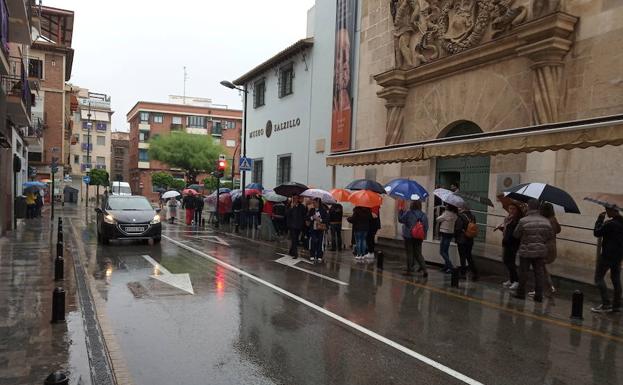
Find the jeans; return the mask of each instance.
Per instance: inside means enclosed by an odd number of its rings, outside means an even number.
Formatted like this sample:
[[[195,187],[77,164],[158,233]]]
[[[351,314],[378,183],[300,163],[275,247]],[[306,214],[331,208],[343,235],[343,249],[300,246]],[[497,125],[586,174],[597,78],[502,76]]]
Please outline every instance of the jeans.
[[[597,263],[595,273],[594,281],[600,292],[603,306],[608,306],[612,305],[613,308],[621,308],[621,302],[622,289],[621,280],[621,262],[605,260],[603,257],[599,257]],[[608,295],[608,291],[605,280],[605,276],[609,269],[610,271],[610,276],[614,289],[614,297],[611,303]]]
[[[462,243],[457,245],[460,259],[461,268],[462,272],[465,272],[467,267],[468,266],[472,273],[474,277],[478,277],[478,271],[473,259],[472,252],[473,246],[473,242],[469,242],[467,243]]]
[[[342,229],[342,225],[340,224],[332,224],[330,225],[331,237],[331,242],[332,250],[342,250],[342,235],[341,233]]]
[[[290,232],[290,238],[291,242],[290,244],[289,255],[290,255],[294,257],[298,257],[298,244],[301,231],[300,229],[292,229],[291,227]]]
[[[407,256],[407,272],[414,272],[415,268],[415,262],[417,261],[420,270],[426,272],[426,264],[422,254],[422,245],[423,241],[418,239],[410,238],[405,238],[404,240]]]
[[[324,231],[320,230],[311,230],[311,245],[310,256],[313,258],[322,258],[323,254],[323,250]]]
[[[441,235],[440,250],[440,254],[444,261],[444,269],[453,269],[453,265],[450,259],[449,253],[449,249],[451,241],[454,235],[450,233],[443,233],[442,231]]]
[[[196,226],[200,226],[201,225],[202,215],[202,210],[195,210],[194,217],[194,222]]]
[[[511,283],[518,282],[519,280],[516,264],[515,262],[516,258],[517,249],[508,247],[504,247],[503,252],[503,261],[509,273],[509,279]]]
[[[356,255],[359,256],[365,256],[367,253],[367,244],[366,246],[367,231],[355,231],[355,245]]]
[[[531,265],[534,272],[535,280],[535,294],[534,299],[538,301],[543,299],[544,273],[544,258],[520,258],[520,266],[519,285],[516,294],[520,297],[525,297],[526,284],[530,267]]]

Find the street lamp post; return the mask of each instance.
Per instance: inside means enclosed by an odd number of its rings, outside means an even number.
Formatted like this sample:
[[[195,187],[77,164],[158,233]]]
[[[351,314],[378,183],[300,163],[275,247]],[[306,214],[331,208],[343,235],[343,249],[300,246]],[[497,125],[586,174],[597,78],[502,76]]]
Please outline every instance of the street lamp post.
[[[85,167],[85,171],[87,171],[87,175],[88,175],[91,168],[90,149],[90,142],[91,132],[90,128],[91,124],[91,105],[90,101],[88,106],[87,121],[87,161],[86,165],[89,167]],[[85,206],[88,210],[89,196],[89,184],[87,184],[86,187],[86,199]]]
[[[226,87],[231,89],[235,89],[244,93],[243,121],[242,148],[242,157],[246,159],[246,148],[247,126],[247,103],[248,91],[246,83],[243,88],[237,87],[231,82],[225,80],[220,82],[220,84]],[[243,209],[245,207],[246,197],[245,191],[246,181],[246,171],[243,170],[239,170],[241,174],[241,185]]]

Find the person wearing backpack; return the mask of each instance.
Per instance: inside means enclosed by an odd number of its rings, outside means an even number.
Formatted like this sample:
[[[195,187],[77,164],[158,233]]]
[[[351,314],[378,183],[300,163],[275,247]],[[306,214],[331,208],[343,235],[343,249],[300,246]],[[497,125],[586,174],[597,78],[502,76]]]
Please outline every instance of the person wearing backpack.
[[[411,202],[409,210],[401,210],[399,213],[399,222],[403,224],[402,229],[402,235],[404,239],[407,261],[407,268],[404,275],[413,275],[415,262],[416,260],[419,266],[418,272],[422,272],[424,277],[428,276],[426,265],[422,252],[422,244],[426,236],[428,229],[428,219],[426,215],[422,210],[422,204],[420,200]]]
[[[472,255],[472,251],[474,243],[474,239],[478,234],[478,227],[476,223],[476,219],[467,206],[460,209],[459,213],[455,222],[455,242],[456,240],[461,265],[460,272],[463,277],[466,275],[467,266],[471,270],[472,276],[472,281],[478,281],[479,274]]]

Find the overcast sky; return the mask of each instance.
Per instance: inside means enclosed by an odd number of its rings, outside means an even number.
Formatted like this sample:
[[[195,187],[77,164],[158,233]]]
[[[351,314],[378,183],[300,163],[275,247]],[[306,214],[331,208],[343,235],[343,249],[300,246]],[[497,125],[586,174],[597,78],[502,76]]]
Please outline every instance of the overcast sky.
[[[121,0],[92,1],[78,0],[43,0],[43,5],[73,10],[75,14],[73,44],[75,55],[71,83],[93,91],[112,95],[113,130],[127,130],[125,115],[138,100],[167,102],[169,94],[181,95],[183,90],[183,66],[187,66],[188,78],[185,95],[212,98],[214,103],[226,104],[233,108],[242,108],[239,94],[218,84],[222,79],[234,79],[299,39],[305,37],[307,10],[314,5],[314,0]]]

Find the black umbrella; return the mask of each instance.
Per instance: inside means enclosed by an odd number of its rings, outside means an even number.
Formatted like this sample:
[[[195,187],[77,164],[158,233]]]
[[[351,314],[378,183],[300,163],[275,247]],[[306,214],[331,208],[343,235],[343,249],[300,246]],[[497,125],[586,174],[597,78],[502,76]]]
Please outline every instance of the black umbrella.
[[[527,183],[515,186],[509,189],[505,190],[507,197],[523,202],[527,202],[531,199],[536,199],[540,201],[544,201],[562,207],[566,213],[573,213],[580,214],[580,211],[574,199],[565,191],[559,188],[543,183]]]
[[[383,186],[379,183],[373,180],[365,179],[359,179],[352,182],[345,187],[346,189],[355,191],[358,190],[369,190],[381,194],[385,194],[386,192]]]
[[[273,191],[278,194],[283,196],[290,197],[295,195],[299,195],[303,192],[309,188],[301,183],[293,182],[288,182],[278,186]]]
[[[158,193],[163,193],[167,191],[166,189],[159,187],[160,188],[156,188],[154,191]]]

